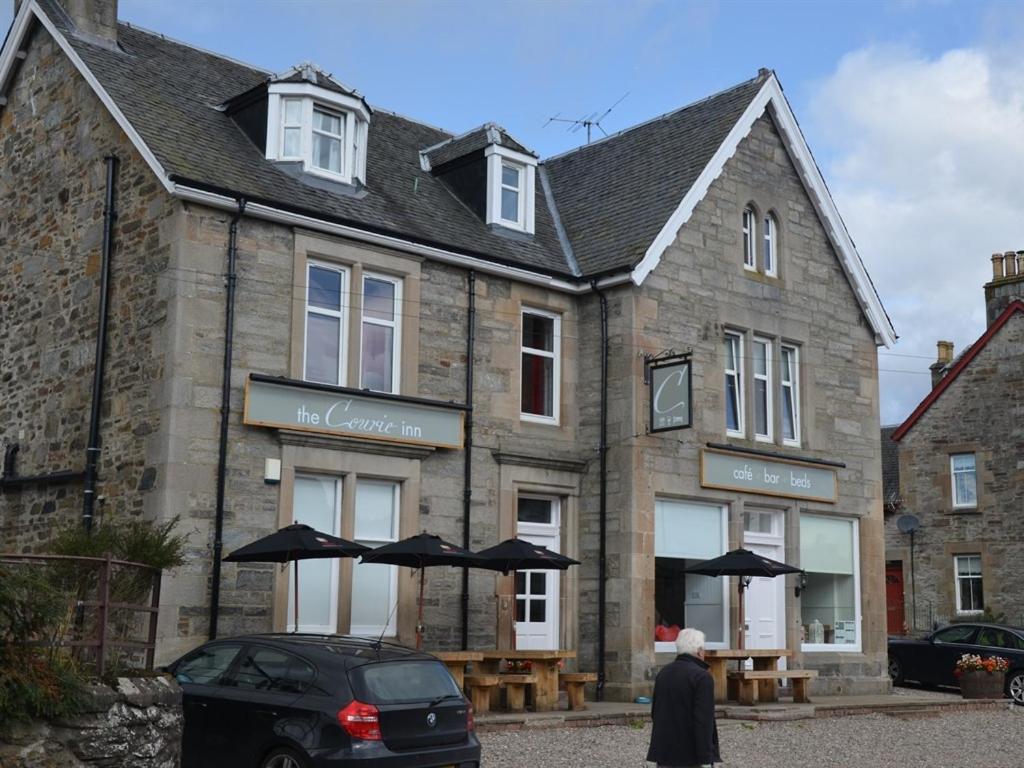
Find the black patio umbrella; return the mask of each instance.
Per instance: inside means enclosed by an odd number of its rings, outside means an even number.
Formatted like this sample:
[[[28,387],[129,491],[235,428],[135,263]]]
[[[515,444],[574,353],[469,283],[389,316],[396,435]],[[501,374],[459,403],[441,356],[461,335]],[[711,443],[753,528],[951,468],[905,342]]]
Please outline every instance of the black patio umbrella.
[[[318,531],[305,524],[292,524],[240,548],[229,554],[224,560],[228,562],[261,562],[294,563],[294,631],[298,632],[299,594],[298,561],[304,559],[316,559],[356,557],[369,549],[368,547]]]
[[[477,553],[478,567],[502,572],[506,574],[520,570],[566,570],[573,565],[579,565],[578,561],[539,545],[517,538],[512,538]],[[515,648],[515,620],[512,624],[512,647]]]
[[[421,649],[423,632],[423,599],[426,567],[439,566],[472,567],[477,566],[477,557],[470,551],[445,541],[439,537],[426,532],[364,552],[361,557],[361,562],[370,563],[389,564],[419,569],[420,573],[418,620],[416,631],[416,647]]]
[[[739,576],[738,592],[739,596],[738,646],[741,650],[744,646],[744,592],[751,577],[774,577],[790,573],[800,573],[801,569],[757,554],[749,550],[741,548],[726,553],[718,557],[703,561],[685,569],[685,572],[715,577],[722,576]]]

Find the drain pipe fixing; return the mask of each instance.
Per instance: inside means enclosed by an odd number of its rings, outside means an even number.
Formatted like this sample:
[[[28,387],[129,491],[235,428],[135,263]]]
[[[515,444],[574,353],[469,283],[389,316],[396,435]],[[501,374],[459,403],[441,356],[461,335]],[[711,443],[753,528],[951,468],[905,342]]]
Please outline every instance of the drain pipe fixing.
[[[209,623],[209,640],[216,639],[218,632],[220,590],[223,548],[223,527],[225,511],[225,491],[227,467],[228,432],[231,407],[231,385],[236,284],[237,280],[236,268],[237,254],[238,226],[246,207],[246,199],[238,198],[237,209],[230,222],[227,252],[225,328],[222,380],[222,397],[220,417],[218,466],[216,484],[216,501]]]
[[[608,307],[606,294],[600,290],[596,280],[590,284],[599,299],[600,307],[600,330],[601,338],[600,369],[601,391],[600,398],[599,481],[599,541],[598,574],[598,677],[596,692],[598,701],[603,701],[606,678],[606,594],[607,488],[607,454],[608,450],[607,429],[608,399]]]
[[[99,456],[101,452],[99,435],[106,352],[110,286],[110,270],[113,247],[113,229],[117,218],[115,189],[119,160],[115,155],[106,156],[106,183],[103,220],[103,232],[100,280],[99,311],[90,415],[90,420],[84,477],[82,524],[86,531],[92,531],[95,511]]]

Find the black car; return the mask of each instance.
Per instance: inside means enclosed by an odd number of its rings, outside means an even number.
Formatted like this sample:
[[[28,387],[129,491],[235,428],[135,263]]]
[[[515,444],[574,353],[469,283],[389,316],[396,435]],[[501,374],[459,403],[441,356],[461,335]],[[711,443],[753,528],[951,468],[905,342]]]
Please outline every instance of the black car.
[[[903,637],[890,637],[888,643],[889,674],[895,684],[909,679],[927,685],[960,686],[954,673],[957,661],[964,654],[975,654],[983,657],[998,656],[1008,659],[1009,669],[1005,678],[1005,693],[1017,703],[1024,705],[1024,629],[994,624],[974,624],[961,623],[942,628],[922,639]]]
[[[183,768],[479,768],[480,754],[471,707],[443,663],[431,655],[365,638],[298,634],[264,634],[211,641],[167,667],[182,686],[184,705]]]

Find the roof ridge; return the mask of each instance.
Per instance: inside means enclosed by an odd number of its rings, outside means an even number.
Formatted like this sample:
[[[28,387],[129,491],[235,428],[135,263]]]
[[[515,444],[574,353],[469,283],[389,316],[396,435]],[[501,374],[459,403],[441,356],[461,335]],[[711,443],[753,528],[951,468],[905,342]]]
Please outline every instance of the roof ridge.
[[[199,52],[246,68],[258,73],[273,76],[274,72],[236,58],[198,46],[128,21],[118,20],[117,24],[134,30]]]
[[[661,120],[674,116],[679,113],[719,97],[731,91],[737,90],[743,87],[762,80],[767,80],[767,76],[759,72],[757,76],[733,85],[689,103],[674,109],[593,141],[551,156],[542,161],[546,163],[609,141],[625,134]]]

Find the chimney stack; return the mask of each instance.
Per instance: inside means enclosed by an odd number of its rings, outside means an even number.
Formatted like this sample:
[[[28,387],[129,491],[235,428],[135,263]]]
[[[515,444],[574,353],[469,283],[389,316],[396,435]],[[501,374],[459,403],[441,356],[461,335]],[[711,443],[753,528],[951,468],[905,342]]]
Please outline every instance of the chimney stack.
[[[1001,314],[1012,301],[1024,298],[1024,250],[991,254],[992,280],[985,285],[986,316],[989,326]]]
[[[933,390],[944,377],[947,368],[952,362],[953,358],[954,346],[953,342],[940,339],[937,343],[937,360],[930,367]]]
[[[89,41],[110,47],[117,45],[117,20],[118,4],[117,0],[57,0],[74,24],[79,36]]]

